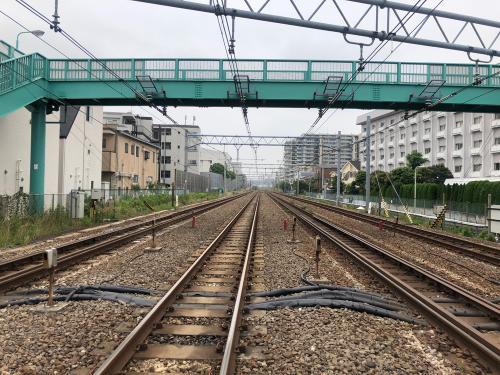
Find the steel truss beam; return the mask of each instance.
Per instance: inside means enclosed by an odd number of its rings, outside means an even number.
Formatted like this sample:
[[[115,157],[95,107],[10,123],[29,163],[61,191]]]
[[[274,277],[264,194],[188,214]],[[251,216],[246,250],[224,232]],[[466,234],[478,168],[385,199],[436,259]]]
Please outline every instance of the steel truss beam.
[[[305,141],[309,138],[312,140],[316,138],[315,136],[321,136],[315,134],[304,136],[299,136],[295,137],[291,136],[278,136],[234,135],[221,135],[199,134],[191,134],[186,136],[194,143],[185,148],[191,148],[201,144],[220,145],[247,146],[283,146],[287,145],[294,146],[306,146],[312,144]],[[336,149],[336,140],[334,145],[323,144],[323,148]]]
[[[471,54],[487,55],[491,58],[500,55],[500,51],[493,48],[500,38],[500,22],[461,14],[425,8],[414,9],[411,5],[385,0],[317,0],[312,12],[307,17],[304,3],[311,7],[312,0],[301,4],[295,0],[286,2],[296,17],[286,17],[278,14],[266,13],[272,0],[266,0],[260,8],[253,0],[238,1],[238,4],[246,4],[246,9],[228,7],[232,2],[228,0],[221,1],[226,7],[218,7],[214,0],[185,1],[181,0],[133,0],[135,1],[233,17],[250,19],[301,27],[341,33],[349,43],[360,44],[365,42],[350,42],[346,36],[351,35],[367,38],[371,41],[378,39],[382,41],[389,40],[411,44],[455,50],[466,52],[472,60]],[[356,15],[356,19],[350,21],[345,12],[347,1],[368,5],[366,9],[360,14]],[[420,16],[412,20],[418,27],[413,35],[405,24],[403,12],[414,12]],[[343,25],[315,21],[320,14],[330,16],[335,12],[341,16]],[[435,38],[431,39],[419,38],[415,36],[427,25],[431,25]],[[459,25],[459,31],[453,35],[450,30],[446,30],[450,26],[443,24],[450,21]],[[486,33],[477,26],[490,28],[495,36],[486,42]],[[477,40],[477,45],[460,44],[460,40],[464,40],[472,36]],[[360,23],[366,24],[369,17],[373,17],[374,26],[370,28],[359,28]],[[395,34],[391,30],[399,30]]]

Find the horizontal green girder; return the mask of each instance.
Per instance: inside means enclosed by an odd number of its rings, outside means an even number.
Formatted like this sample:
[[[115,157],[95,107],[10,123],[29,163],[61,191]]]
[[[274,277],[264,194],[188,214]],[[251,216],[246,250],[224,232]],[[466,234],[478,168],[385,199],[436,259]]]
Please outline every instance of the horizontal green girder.
[[[0,116],[44,98],[79,105],[144,105],[136,96],[137,91],[151,98],[152,103],[171,106],[241,106],[240,98],[236,95],[232,72],[228,60],[206,59],[130,59],[90,60],[49,60],[37,53],[0,62]],[[238,60],[240,78],[246,97],[246,104],[250,107],[277,107],[322,108],[337,91],[339,84],[347,81],[359,66],[357,61],[263,60]],[[446,82],[429,101],[434,101],[470,84],[475,78],[475,66],[470,64],[406,63],[386,63],[368,63],[362,72],[357,75],[333,106],[338,107],[369,109],[417,109],[423,106],[426,98],[420,94],[431,80],[442,80]],[[485,80],[480,86],[470,87],[433,108],[438,111],[500,112],[500,75]],[[479,75],[486,76],[500,71],[500,65],[479,65]]]

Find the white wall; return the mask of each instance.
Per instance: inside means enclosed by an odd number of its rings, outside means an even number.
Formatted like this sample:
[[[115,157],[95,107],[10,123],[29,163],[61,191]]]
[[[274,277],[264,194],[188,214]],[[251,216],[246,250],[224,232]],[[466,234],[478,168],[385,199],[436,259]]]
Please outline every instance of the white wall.
[[[67,139],[59,139],[60,124],[46,124],[45,180],[45,194],[69,193],[71,189],[80,187],[86,189],[90,189],[90,181],[94,181],[94,186],[99,188],[101,182],[102,126],[98,121],[102,121],[102,107],[92,107],[92,117],[97,118],[86,123],[84,114],[80,112],[77,117]],[[0,194],[14,194],[22,185],[24,192],[29,192],[29,187],[31,135],[30,122],[31,116],[29,111],[25,109],[20,109],[10,114],[0,117]],[[81,185],[75,184],[75,171],[82,177],[82,161],[85,160],[85,174]],[[59,115],[57,112],[47,117],[47,121],[58,121]],[[83,132],[85,126],[86,151],[84,159],[83,140]],[[85,107],[81,107],[84,112]]]

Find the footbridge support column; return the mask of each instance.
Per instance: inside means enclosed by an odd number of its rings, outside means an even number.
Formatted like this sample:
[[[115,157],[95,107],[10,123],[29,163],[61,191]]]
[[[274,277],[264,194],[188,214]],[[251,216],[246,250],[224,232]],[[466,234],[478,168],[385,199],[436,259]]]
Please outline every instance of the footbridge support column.
[[[44,199],[45,155],[46,133],[46,119],[47,103],[42,101],[37,101],[30,106],[31,116],[31,143],[30,166],[30,194],[34,194],[34,208],[37,213],[42,213],[44,209]]]

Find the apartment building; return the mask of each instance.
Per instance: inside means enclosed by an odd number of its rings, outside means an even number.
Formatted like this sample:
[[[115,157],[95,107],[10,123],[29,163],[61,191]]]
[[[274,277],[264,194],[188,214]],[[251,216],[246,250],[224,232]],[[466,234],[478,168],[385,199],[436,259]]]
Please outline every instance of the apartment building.
[[[200,173],[206,173],[210,171],[210,168],[213,164],[218,163],[224,165],[225,163],[228,169],[233,169],[236,174],[241,174],[241,163],[233,163],[231,156],[227,153],[214,149],[210,149],[203,147],[199,147],[199,162],[200,160],[199,169]]]
[[[158,166],[157,159],[159,152],[159,147],[123,131],[117,130],[118,126],[111,124],[104,125],[102,144],[102,181],[108,185],[110,189],[130,189],[136,186],[142,189],[147,188],[149,184],[157,183],[158,177]]]
[[[200,127],[193,125],[180,125],[158,124],[152,124],[152,135],[153,141],[160,146],[160,158],[159,162],[160,176],[160,182],[169,185],[173,182],[174,174],[174,170],[180,170],[196,174],[199,174],[199,145],[197,145],[198,139],[192,136],[202,133]]]
[[[335,169],[337,164],[337,150],[338,134],[308,134],[296,138],[295,140],[287,142],[284,147],[285,178],[293,178],[297,171],[297,168],[305,168],[309,167],[313,169],[323,166],[323,168],[331,168]],[[359,148],[355,142],[359,137],[355,135],[341,134],[340,143],[341,151],[340,149],[341,166],[349,161],[358,159],[359,153]]]
[[[421,113],[414,117],[398,123],[403,117],[404,113],[400,111],[376,110],[358,117],[357,124],[361,126],[361,138],[366,136],[366,121],[368,114],[371,119],[371,169],[388,171],[406,165],[406,154],[416,150],[429,160],[425,165],[443,164],[453,173],[455,178],[482,178],[500,176],[500,114],[451,112],[435,112]],[[366,170],[366,157],[361,157],[361,168]],[[365,150],[364,143],[359,150],[362,154]]]
[[[101,187],[101,154],[103,114],[102,107],[83,106],[79,107],[66,107],[62,106],[59,111],[47,116],[45,158],[45,195],[59,195],[55,203],[66,205],[65,195],[76,189],[87,190]],[[12,195],[20,190],[29,193],[30,180],[31,114],[27,109],[20,109],[5,116],[0,117],[0,168],[2,175],[0,182],[0,194]]]

